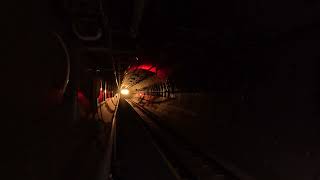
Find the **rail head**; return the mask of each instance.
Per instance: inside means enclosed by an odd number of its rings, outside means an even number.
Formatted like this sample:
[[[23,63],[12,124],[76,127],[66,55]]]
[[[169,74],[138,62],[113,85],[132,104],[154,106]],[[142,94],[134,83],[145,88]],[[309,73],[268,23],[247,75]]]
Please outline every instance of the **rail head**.
[[[110,175],[111,175],[111,170],[113,158],[114,157],[113,155],[115,152],[115,144],[116,134],[117,114],[119,103],[120,98],[119,96],[115,96],[117,100],[117,101],[114,113],[112,119],[111,132],[110,132],[107,144],[108,144],[106,151],[105,156],[103,159],[103,163],[104,163],[102,167],[101,174],[98,179],[101,180],[110,180],[112,179]]]

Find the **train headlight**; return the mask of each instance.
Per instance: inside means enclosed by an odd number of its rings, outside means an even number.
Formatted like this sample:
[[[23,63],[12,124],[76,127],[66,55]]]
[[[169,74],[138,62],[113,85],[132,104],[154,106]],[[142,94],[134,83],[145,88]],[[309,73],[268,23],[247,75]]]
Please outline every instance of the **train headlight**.
[[[129,94],[129,90],[127,89],[121,89],[120,93],[124,95],[128,95]]]

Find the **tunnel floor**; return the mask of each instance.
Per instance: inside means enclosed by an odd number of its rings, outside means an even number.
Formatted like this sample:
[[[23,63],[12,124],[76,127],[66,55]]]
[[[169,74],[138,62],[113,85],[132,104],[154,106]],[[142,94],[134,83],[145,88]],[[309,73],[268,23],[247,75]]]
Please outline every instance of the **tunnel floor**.
[[[117,140],[116,145],[117,149],[116,154],[116,164],[119,164],[116,168],[116,176],[120,179],[138,179],[161,180],[165,180],[176,179],[170,170],[166,161],[162,157],[159,151],[155,145],[154,145],[150,136],[145,130],[140,117],[128,103],[122,98],[119,103],[117,121],[118,121],[117,132]]]

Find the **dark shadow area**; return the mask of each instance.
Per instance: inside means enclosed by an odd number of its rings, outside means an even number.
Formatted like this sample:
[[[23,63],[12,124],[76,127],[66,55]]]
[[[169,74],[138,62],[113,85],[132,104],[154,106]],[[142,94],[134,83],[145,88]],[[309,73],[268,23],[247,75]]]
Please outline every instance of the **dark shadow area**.
[[[310,180],[319,179],[320,155],[319,111],[320,3],[315,1],[263,0],[202,1],[188,0],[46,0],[22,1],[13,0],[2,3],[0,10],[2,43],[0,74],[1,114],[3,138],[2,150],[4,173],[2,179],[55,179],[82,180],[106,179],[112,174],[105,175],[106,169],[102,170],[109,161],[113,163],[114,159],[105,159],[107,148],[112,149],[114,154],[118,152],[116,145],[108,146],[113,118],[121,89],[128,89],[129,95],[121,95],[123,102],[119,110],[119,132],[114,139],[120,138],[119,159],[124,161],[124,174],[117,174],[125,180],[130,178],[131,172],[139,180],[139,175],[129,169],[143,161],[148,165],[141,166],[142,178],[152,179],[152,165],[160,170],[168,168],[161,163],[149,142],[144,127],[130,120],[152,117],[175,134],[191,144],[193,148],[214,157],[224,173],[245,174],[241,179],[282,180]],[[174,146],[175,142],[169,138],[165,138],[158,146],[171,146],[178,151],[189,153],[183,145]],[[130,106],[124,103],[124,99],[142,106],[147,113],[136,114]],[[196,158],[187,166],[206,166],[205,158],[197,161],[198,156],[184,156]],[[160,134],[165,128],[150,129],[151,134]],[[141,151],[148,149],[153,152],[144,157]],[[168,161],[174,161],[174,157],[168,154]],[[98,106],[107,101],[106,105]],[[146,127],[153,127],[147,123]]]

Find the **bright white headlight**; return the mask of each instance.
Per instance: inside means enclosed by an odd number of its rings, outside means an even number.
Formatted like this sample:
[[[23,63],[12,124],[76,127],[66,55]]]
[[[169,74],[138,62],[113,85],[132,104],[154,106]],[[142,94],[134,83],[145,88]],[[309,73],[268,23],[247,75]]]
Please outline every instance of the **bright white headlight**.
[[[121,89],[120,93],[121,91],[121,94],[126,95],[130,94],[129,93],[129,90],[127,89]]]

